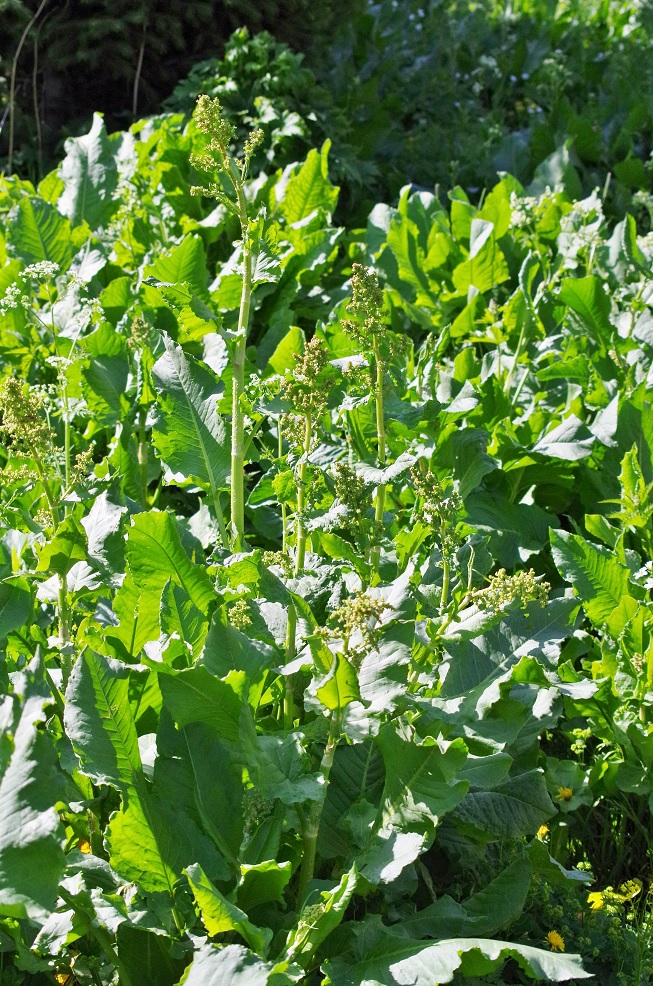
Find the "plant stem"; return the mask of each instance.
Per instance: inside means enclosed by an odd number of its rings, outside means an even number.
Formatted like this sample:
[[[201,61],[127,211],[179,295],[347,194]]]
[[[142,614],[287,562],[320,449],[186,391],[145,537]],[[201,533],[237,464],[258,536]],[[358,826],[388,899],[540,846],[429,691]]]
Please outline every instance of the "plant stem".
[[[378,339],[375,335],[373,343],[376,367],[375,401],[376,407],[377,455],[379,465],[382,469],[386,464],[386,442],[383,387],[385,366],[380,354]],[[377,489],[375,500],[375,531],[376,539],[380,538],[383,528],[386,488],[382,483]],[[373,584],[378,574],[380,555],[380,544],[376,543],[372,548],[370,559]]]
[[[446,608],[448,602],[450,582],[450,563],[447,557],[443,556],[442,563],[443,576],[440,603],[440,612],[442,613]]]
[[[138,432],[138,443],[137,456],[140,474],[141,494],[142,505],[147,509],[148,503],[148,448],[146,434],[147,407],[143,405],[139,409]]]
[[[310,807],[303,831],[303,850],[297,897],[298,909],[303,904],[308,886],[314,875],[317,846],[317,841],[322,813],[327,793],[330,773],[333,765],[335,752],[341,733],[342,714],[339,710],[334,713],[331,723],[329,734],[320,767],[324,780],[322,794],[319,800],[313,802]]]
[[[296,657],[296,642],[297,614],[294,603],[291,602],[288,609],[288,616],[286,640],[286,648],[285,663],[288,664]],[[288,675],[285,678],[284,709],[284,728],[290,730],[293,728],[295,711],[294,706],[294,699],[292,683],[292,676]]]
[[[304,514],[306,507],[306,486],[308,466],[308,456],[310,452],[312,437],[312,421],[310,417],[306,417],[302,460],[299,467],[297,498],[297,511],[296,520],[297,540],[294,573],[296,578],[304,567],[307,539],[307,533],[304,520]]]
[[[242,398],[244,391],[244,376],[246,349],[252,291],[252,245],[249,232],[249,223],[246,203],[241,180],[229,158],[230,173],[237,195],[238,214],[242,232],[243,254],[243,280],[237,332],[233,362],[232,400],[231,490],[231,528],[233,547],[236,552],[244,549],[244,412],[242,406]]]

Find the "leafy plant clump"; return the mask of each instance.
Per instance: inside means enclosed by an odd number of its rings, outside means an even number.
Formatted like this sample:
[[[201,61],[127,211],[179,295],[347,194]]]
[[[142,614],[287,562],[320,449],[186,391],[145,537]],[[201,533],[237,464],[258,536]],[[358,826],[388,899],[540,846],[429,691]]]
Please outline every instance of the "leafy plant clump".
[[[239,137],[217,99],[206,96],[188,123],[172,113],[109,136],[100,117],[38,188],[16,178],[0,181],[1,462],[0,621],[3,734],[0,762],[0,982],[271,986],[478,982],[650,982],[653,655],[651,640],[653,438],[650,277],[653,243],[630,216],[609,225],[601,191],[576,199],[570,162],[561,151],[548,162],[551,183],[537,192],[506,174],[477,208],[458,186],[446,198],[406,186],[395,205],[377,204],[360,230],[334,224],[339,191],[329,178],[329,141],[283,169],[256,170],[257,132]]]

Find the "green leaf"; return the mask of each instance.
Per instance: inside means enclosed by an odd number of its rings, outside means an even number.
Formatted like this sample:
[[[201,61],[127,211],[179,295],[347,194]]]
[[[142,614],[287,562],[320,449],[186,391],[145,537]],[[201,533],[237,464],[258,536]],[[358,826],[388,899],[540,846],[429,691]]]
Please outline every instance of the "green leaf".
[[[638,604],[631,594],[636,588],[630,584],[630,570],[619,562],[614,552],[601,545],[592,544],[579,536],[562,530],[551,530],[550,534],[554,561],[563,578],[572,584],[590,620],[600,629],[605,624],[613,636],[618,636],[632,617]]]
[[[609,296],[604,289],[603,283],[598,277],[591,275],[583,278],[566,278],[562,282],[558,297],[576,315],[581,326],[601,349],[605,354],[610,347],[612,335],[615,331],[610,321],[611,302]]]
[[[437,741],[429,737],[419,743],[416,736],[398,731],[394,725],[387,725],[380,731],[377,741],[382,753],[386,768],[386,779],[382,800],[382,827],[407,828],[414,824],[422,827],[426,818],[436,825],[441,816],[451,811],[465,796],[469,786],[468,781],[457,781],[456,772],[463,767],[467,758],[467,748],[461,738],[451,742]]]
[[[212,674],[223,677],[233,670],[246,672],[252,682],[259,680],[269,669],[282,662],[279,653],[269,644],[251,637],[231,626],[228,621],[228,617],[224,609],[218,609],[214,613],[202,652],[201,662]]]
[[[454,810],[454,818],[466,828],[470,828],[484,838],[491,840],[516,838],[525,835],[531,835],[555,813],[555,808],[549,797],[544,776],[541,770],[532,770],[508,778],[491,791],[471,790]]]
[[[27,918],[42,925],[55,906],[58,885],[65,868],[64,846],[65,836],[55,805],[65,797],[65,780],[58,767],[58,758],[53,739],[44,727],[52,701],[50,690],[44,682],[42,661],[35,657],[26,670],[15,676],[13,697],[7,696],[3,703],[3,745],[9,747],[0,784],[0,914],[15,918]]]
[[[471,286],[483,294],[509,278],[509,270],[503,254],[496,241],[494,234],[494,224],[483,219],[475,218],[471,222],[469,258],[457,266],[453,273],[453,283],[459,293],[467,292]]]
[[[40,550],[37,571],[51,571],[63,576],[69,572],[76,561],[85,561],[87,544],[85,532],[77,520],[70,515],[61,522],[53,539],[45,544]]]
[[[204,567],[191,562],[182,546],[175,519],[171,513],[154,510],[135,515],[132,519],[132,525],[128,532],[126,552],[134,582],[138,588],[147,593],[160,593],[169,579],[184,589],[194,604],[204,615],[217,598],[211,580]]]
[[[330,711],[343,710],[352,702],[360,700],[360,694],[356,672],[350,663],[339,654],[334,660],[332,667],[322,684],[316,690],[317,697],[324,707]]]
[[[89,365],[82,371],[83,379],[83,392],[90,412],[98,424],[116,424],[130,408],[131,402],[127,395],[129,368],[127,360],[121,356],[100,355],[90,361]]]
[[[334,210],[338,197],[339,189],[331,184],[328,178],[328,155],[331,144],[331,140],[325,140],[320,152],[314,150],[310,151],[305,162],[296,173],[289,178],[277,207],[288,223],[294,223],[309,216],[314,210],[321,208],[330,213]],[[279,186],[277,186],[277,197],[279,197]]]
[[[270,973],[274,967],[269,963],[264,963],[243,946],[231,944],[220,948],[208,945],[198,948],[194,953],[192,962],[181,981],[179,986],[268,986]],[[283,986],[283,979],[278,985]]]
[[[580,955],[560,955],[537,948],[498,941],[473,938],[450,939],[427,945],[423,942],[406,941],[388,936],[372,949],[372,954],[353,965],[348,965],[345,960],[338,958],[327,961],[323,968],[328,986],[401,986],[408,983],[412,986],[432,986],[451,982],[457,970],[464,976],[486,975],[501,967],[508,958],[514,958],[520,968],[536,978],[554,982],[591,978],[591,974],[583,971]]]
[[[230,434],[226,423],[217,410],[220,389],[217,380],[208,367],[189,356],[165,335],[166,352],[155,364],[152,370],[153,382],[159,393],[160,414],[152,432],[153,441],[160,456],[173,472],[180,475],[182,481],[191,480],[210,490],[214,498],[225,485],[230,474]]]
[[[86,222],[92,231],[106,226],[118,208],[119,200],[114,194],[117,188],[119,178],[117,165],[113,155],[102,116],[95,112],[90,132],[82,137],[67,139],[65,143],[66,156],[59,168],[59,175],[64,185],[64,189],[57,202],[58,210],[70,219],[74,227]]]
[[[309,964],[318,947],[341,923],[359,880],[355,863],[350,870],[343,875],[338,885],[331,890],[321,892],[318,905],[304,909],[299,919],[298,925],[290,931],[286,944],[285,958],[290,961],[296,961],[305,966]]]
[[[208,281],[208,274],[206,262],[206,254],[202,239],[197,235],[187,234],[179,244],[172,248],[168,254],[160,256],[144,270],[143,277],[153,277],[162,282],[167,282],[173,285],[178,284],[188,284],[198,299],[209,302]]]
[[[174,986],[183,972],[186,962],[175,954],[169,939],[160,934],[130,925],[128,921],[123,921],[118,929],[117,938],[117,950],[119,959],[125,971],[130,977],[132,983],[141,986]]]
[[[236,890],[237,901],[240,907],[248,911],[265,903],[278,902],[282,900],[284,891],[292,876],[292,865],[289,861],[277,862],[273,860],[269,860],[256,864],[241,864],[240,868],[241,874],[240,882]]]
[[[175,633],[187,648],[194,659],[199,657],[206,635],[208,623],[205,617],[192,601],[184,588],[169,580],[164,587],[161,599],[160,624],[162,632],[170,638]]]
[[[247,682],[245,674],[232,671],[224,681],[212,675],[203,667],[196,667],[173,674],[162,673],[158,678],[165,705],[180,729],[191,723],[204,723],[212,727],[223,739],[238,743],[241,738],[241,722],[245,723]]]
[[[0,582],[0,641],[4,640],[8,634],[17,629],[27,622],[32,610],[32,599],[28,581],[21,577],[14,577]]]
[[[50,204],[41,199],[24,197],[10,213],[8,219],[8,247],[11,254],[21,259],[27,265],[45,261],[57,263],[62,271],[68,270],[72,256],[70,223]]]
[[[105,835],[112,867],[125,878],[149,892],[172,891],[184,868],[191,860],[210,855],[207,842],[191,820],[157,798],[143,772],[136,730],[129,703],[129,669],[121,663],[94,653],[87,648],[76,662],[66,692],[65,728],[80,761],[80,769],[96,783],[111,785],[122,793],[124,807],[112,817]]]
[[[573,461],[589,456],[595,441],[595,437],[590,431],[585,424],[573,414],[566,418],[558,425],[541,436],[533,447],[532,451],[549,457]]]
[[[210,937],[233,931],[238,933],[255,952],[265,957],[272,935],[272,930],[258,928],[249,921],[245,912],[228,900],[209,880],[199,865],[195,864],[184,870],[204,924]]]

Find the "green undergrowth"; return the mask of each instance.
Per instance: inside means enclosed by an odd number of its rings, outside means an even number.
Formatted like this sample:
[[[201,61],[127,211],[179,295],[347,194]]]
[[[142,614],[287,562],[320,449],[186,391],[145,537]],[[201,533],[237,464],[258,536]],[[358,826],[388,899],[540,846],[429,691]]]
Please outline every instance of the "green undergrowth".
[[[528,190],[508,174],[475,206],[459,186],[442,196],[406,187],[392,204],[376,204],[362,229],[333,224],[339,191],[329,178],[329,141],[283,169],[253,166],[263,135],[240,136],[207,99],[191,122],[170,113],[109,137],[100,117],[38,188],[12,177],[0,180],[1,523],[0,982],[215,986],[578,982],[592,975],[605,986],[649,983],[653,691],[651,495],[653,464],[651,239],[630,217],[607,223],[601,190],[577,200],[569,152],[558,150]]]

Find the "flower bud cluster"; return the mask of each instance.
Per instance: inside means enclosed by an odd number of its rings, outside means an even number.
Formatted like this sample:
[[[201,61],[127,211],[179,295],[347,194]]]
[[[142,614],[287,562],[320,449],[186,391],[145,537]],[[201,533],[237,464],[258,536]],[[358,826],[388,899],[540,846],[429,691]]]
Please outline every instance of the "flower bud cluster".
[[[252,625],[252,620],[250,615],[248,601],[244,598],[240,598],[228,609],[228,618],[231,626],[240,631],[244,631]]]
[[[70,484],[73,487],[84,483],[92,469],[93,465],[93,455],[95,446],[92,443],[88,448],[77,454],[71,471]]]
[[[350,512],[358,519],[362,518],[370,505],[370,497],[364,479],[352,466],[345,462],[338,462],[335,467],[334,491],[339,502],[347,507]]]
[[[374,598],[362,592],[345,599],[333,612],[330,619],[336,632],[343,638],[345,645],[345,652],[349,658],[354,658],[353,663],[358,666],[365,655],[376,646],[379,636],[379,629],[377,625],[384,611],[392,609],[385,600]],[[356,633],[360,634],[360,641],[352,645],[352,638]]]
[[[382,334],[385,329],[382,322],[383,302],[383,292],[379,286],[377,274],[363,265],[354,262],[352,266],[351,284],[352,288],[352,300],[347,309],[356,319],[343,320],[344,331],[355,339],[357,343],[363,346],[368,346],[374,336]]]
[[[235,126],[225,119],[222,113],[222,107],[219,99],[203,94],[198,97],[195,113],[195,121],[199,130],[211,137],[209,145],[209,150],[219,150],[224,153],[235,136]]]
[[[52,454],[53,448],[51,432],[42,413],[42,395],[29,392],[21,382],[14,378],[6,378],[0,386],[0,410],[2,414],[2,423],[1,428],[11,444],[33,456],[42,459]]]
[[[479,593],[479,604],[482,608],[497,611],[501,610],[515,602],[519,602],[520,606],[526,607],[529,601],[534,601],[543,606],[547,605],[550,588],[549,583],[538,580],[533,570],[518,572],[509,576],[504,569],[499,569],[492,578],[489,585]]]
[[[151,341],[152,329],[148,322],[140,316],[135,316],[131,323],[129,336],[127,338],[127,346],[134,351],[148,347]]]
[[[294,413],[314,421],[319,418],[326,408],[331,389],[332,369],[329,362],[328,352],[323,342],[314,336],[306,345],[304,354],[298,357],[292,374],[281,382],[281,393],[283,398],[292,402]]]
[[[450,557],[462,541],[455,530],[464,504],[462,499],[454,488],[451,478],[441,483],[432,472],[422,472],[417,464],[411,469],[411,478],[415,492],[422,500],[419,511],[425,521],[432,526],[439,540],[443,556]]]
[[[254,829],[271,814],[274,806],[274,801],[267,797],[257,787],[253,787],[245,790],[242,800],[242,805],[246,835]]]

